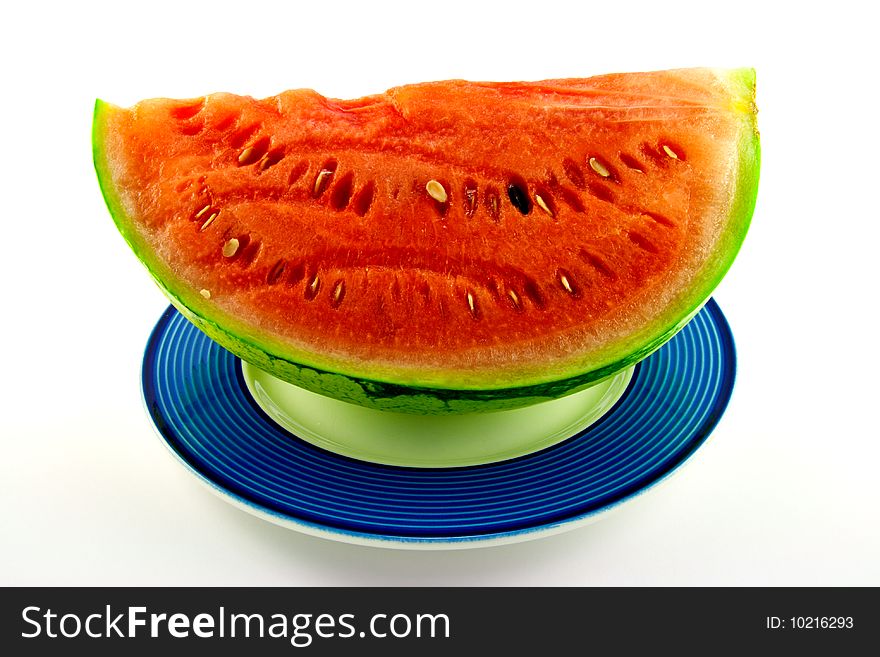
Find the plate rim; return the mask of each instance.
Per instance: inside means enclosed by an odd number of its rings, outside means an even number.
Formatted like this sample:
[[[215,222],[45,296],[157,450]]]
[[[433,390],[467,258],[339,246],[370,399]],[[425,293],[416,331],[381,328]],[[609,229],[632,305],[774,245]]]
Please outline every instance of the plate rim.
[[[729,353],[722,389],[715,401],[715,410],[693,435],[689,449],[683,450],[669,466],[655,478],[622,496],[597,508],[533,526],[501,531],[470,534],[454,534],[430,536],[412,536],[355,530],[312,521],[274,509],[249,499],[222,485],[194,466],[163,433],[151,411],[148,396],[148,375],[151,371],[150,356],[154,350],[157,334],[164,329],[177,310],[172,304],[167,307],[151,330],[143,356],[140,381],[142,404],[156,436],[168,452],[208,490],[236,508],[269,522],[304,534],[351,544],[387,548],[432,550],[471,548],[510,544],[561,533],[588,525],[636,500],[666,481],[690,462],[697,450],[707,443],[728,407],[737,377],[737,358],[735,342],[728,321],[713,297],[704,304],[723,337],[723,349]],[[609,417],[629,395],[642,367],[638,362],[626,391],[603,417]],[[462,466],[454,469],[468,470],[487,466]],[[510,460],[526,459],[545,450],[522,456]],[[278,429],[295,436],[268,418]],[[303,440],[312,449],[327,451]],[[399,469],[411,469],[404,466],[384,466]],[[347,460],[358,461],[343,455],[335,455]],[[578,434],[556,444],[565,444]],[[236,373],[242,377],[240,362]]]

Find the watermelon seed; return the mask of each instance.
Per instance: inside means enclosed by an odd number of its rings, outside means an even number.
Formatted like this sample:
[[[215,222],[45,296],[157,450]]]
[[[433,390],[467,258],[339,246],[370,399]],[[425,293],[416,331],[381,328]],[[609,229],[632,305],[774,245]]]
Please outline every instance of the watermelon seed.
[[[207,204],[194,215],[194,219],[200,219],[207,211],[211,209],[211,205]]]
[[[446,184],[442,181],[433,179],[426,183],[425,189],[433,201],[434,208],[442,220],[445,217],[450,207],[449,196],[446,190]],[[413,180],[413,189],[416,190],[419,185]]]
[[[478,319],[479,315],[476,305],[475,299],[471,291],[466,291],[466,297],[468,308],[474,320]]]
[[[202,225],[200,228],[200,232],[206,230],[216,218],[220,212],[213,212],[210,216]]]
[[[327,189],[336,170],[338,164],[333,160],[328,160],[317,174],[313,184],[312,195],[314,198],[318,198]]]
[[[305,292],[305,298],[308,300],[312,300],[316,297],[318,292],[320,288],[320,281],[319,277],[316,273],[311,281],[307,286]]]
[[[465,213],[468,218],[472,217],[476,209],[478,197],[477,183],[472,179],[468,178],[465,182],[464,189],[464,193]]]
[[[667,155],[671,158],[676,159],[680,159],[676,152],[671,149],[668,145],[664,144],[663,143],[662,148]]]
[[[326,187],[328,178],[333,175],[333,172],[325,169],[322,169],[317,176],[313,188],[313,196],[319,196],[323,192]]]
[[[600,161],[594,157],[590,157],[589,162],[590,167],[599,175],[605,178],[609,178],[611,175],[611,173],[607,167]]]
[[[243,150],[238,157],[238,162],[239,166],[249,165],[256,163],[262,159],[269,149],[270,141],[269,137],[264,136],[259,139]]]
[[[209,290],[207,289],[202,289],[200,290],[200,294],[203,298],[207,299],[211,299],[211,294]]]
[[[224,245],[222,249],[222,253],[224,257],[229,258],[234,256],[238,250],[239,246],[239,240],[236,238],[230,238]]]
[[[493,186],[486,189],[486,203],[490,216],[494,221],[498,222],[500,217],[500,200],[498,191]]]
[[[264,171],[273,166],[282,160],[284,156],[284,152],[283,148],[277,148],[264,154],[258,164],[259,171]]]
[[[511,289],[508,292],[508,296],[511,300],[516,310],[522,310],[522,307],[520,303],[520,299],[518,295],[515,290]]]
[[[555,216],[544,200],[540,194],[535,194],[535,200],[538,206],[551,217]]]
[[[334,285],[331,297],[331,304],[334,308],[339,306],[344,297],[345,293],[345,284],[343,279],[338,279]]]
[[[560,283],[565,290],[567,292],[573,296],[577,296],[578,294],[576,289],[572,281],[571,274],[564,270],[560,269],[556,271]]]
[[[446,191],[442,184],[436,180],[432,179],[426,183],[426,191],[433,199],[440,203],[446,203],[448,196]]]
[[[521,185],[516,182],[510,182],[507,188],[509,198],[512,205],[523,215],[528,215],[531,209],[531,201]]]

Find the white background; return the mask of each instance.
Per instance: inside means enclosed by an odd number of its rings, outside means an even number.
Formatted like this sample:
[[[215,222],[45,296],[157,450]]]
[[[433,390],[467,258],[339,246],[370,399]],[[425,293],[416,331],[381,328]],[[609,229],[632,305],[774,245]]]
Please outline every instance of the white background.
[[[239,585],[880,585],[880,436],[878,431],[877,280],[880,236],[877,23],[851,3],[694,2],[441,2],[392,5],[317,0],[307,3],[11,3],[2,9],[2,121],[0,266],[3,295],[0,493],[0,584]],[[222,89],[262,97],[290,87],[312,87],[329,96],[353,97],[409,82],[456,77],[485,80],[536,79],[699,65],[756,67],[764,163],[757,209],[743,252],[715,295],[735,331],[740,372],[731,405],[711,439],[675,477],[594,525],[533,542],[478,550],[418,553],[352,546],[306,536],[253,518],[213,496],[171,458],[155,435],[141,404],[138,372],[147,336],[167,303],[115,230],[103,203],[91,164],[90,121],[95,97],[126,105],[151,96],[191,97]]]

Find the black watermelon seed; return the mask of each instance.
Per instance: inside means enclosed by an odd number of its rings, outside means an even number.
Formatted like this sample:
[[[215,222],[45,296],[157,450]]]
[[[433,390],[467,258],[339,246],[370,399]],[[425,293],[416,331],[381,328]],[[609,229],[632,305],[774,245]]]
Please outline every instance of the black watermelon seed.
[[[531,210],[531,200],[523,189],[518,184],[509,184],[507,188],[508,194],[511,204],[519,210],[521,214],[528,215]]]

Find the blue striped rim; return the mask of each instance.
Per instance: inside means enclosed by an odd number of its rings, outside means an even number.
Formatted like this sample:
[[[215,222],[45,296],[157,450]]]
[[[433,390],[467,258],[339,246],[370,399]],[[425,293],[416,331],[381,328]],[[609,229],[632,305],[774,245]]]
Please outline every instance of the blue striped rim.
[[[469,540],[536,531],[596,514],[642,491],[674,470],[702,444],[722,415],[730,398],[735,376],[735,353],[730,329],[717,304],[713,300],[667,344],[637,366],[628,390],[609,413],[595,424],[560,444],[524,457],[488,465],[439,469],[407,468],[367,463],[328,452],[298,438],[271,421],[248,394],[238,359],[204,335],[171,307],[162,315],[148,342],[143,368],[143,393],[150,416],[169,447],[199,476],[243,504],[293,523],[366,538],[429,541]]]

